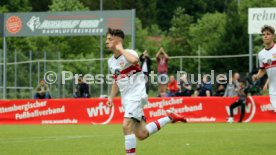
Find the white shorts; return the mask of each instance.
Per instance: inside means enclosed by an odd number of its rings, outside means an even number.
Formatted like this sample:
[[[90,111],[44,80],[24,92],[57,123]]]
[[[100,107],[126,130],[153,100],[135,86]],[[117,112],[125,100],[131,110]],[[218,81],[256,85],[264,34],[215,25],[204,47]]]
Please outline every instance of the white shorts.
[[[270,95],[270,102],[273,108],[276,109],[276,95]]]
[[[135,79],[134,78],[134,83],[128,85],[121,94],[122,98],[122,104],[124,108],[125,111],[124,116],[126,118],[133,118],[139,121],[141,121],[143,118],[144,114],[143,109],[144,105],[148,103],[148,98],[146,93],[145,82],[143,81],[138,81]],[[142,76],[144,76],[143,74]]]
[[[123,107],[125,107],[125,111],[124,116],[126,118],[130,118],[134,119],[138,121],[141,121],[142,120],[144,115],[143,108],[143,106],[145,105],[141,104],[141,102],[131,102],[133,103],[128,103]]]

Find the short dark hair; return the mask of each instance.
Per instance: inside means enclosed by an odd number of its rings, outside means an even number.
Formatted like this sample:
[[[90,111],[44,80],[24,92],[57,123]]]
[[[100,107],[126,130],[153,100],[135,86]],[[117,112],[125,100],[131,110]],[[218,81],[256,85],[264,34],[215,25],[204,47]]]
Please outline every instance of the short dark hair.
[[[275,33],[275,29],[271,26],[267,25],[264,25],[261,30],[262,34],[264,31],[268,31],[272,33],[273,35]]]
[[[118,29],[116,29],[108,28],[108,30],[106,34],[110,34],[110,35],[119,37],[123,39],[124,39],[125,35],[124,37],[124,32],[122,30]]]

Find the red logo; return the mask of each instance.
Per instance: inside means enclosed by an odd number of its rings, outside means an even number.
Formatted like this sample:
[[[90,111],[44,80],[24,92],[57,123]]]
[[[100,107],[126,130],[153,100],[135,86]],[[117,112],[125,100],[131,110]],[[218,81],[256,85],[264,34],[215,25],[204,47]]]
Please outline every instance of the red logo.
[[[17,16],[12,16],[8,18],[6,24],[7,31],[13,34],[15,34],[20,31],[22,27],[22,23],[21,19]]]
[[[119,62],[120,67],[123,68],[124,66],[124,61],[120,61],[122,62]]]
[[[114,115],[114,106],[112,106],[112,108],[109,107],[102,102],[101,102],[97,104],[96,105],[95,103],[93,107],[88,107],[87,110],[88,117],[92,118],[92,119],[91,123],[94,124],[106,124],[111,123],[109,122],[113,119]]]

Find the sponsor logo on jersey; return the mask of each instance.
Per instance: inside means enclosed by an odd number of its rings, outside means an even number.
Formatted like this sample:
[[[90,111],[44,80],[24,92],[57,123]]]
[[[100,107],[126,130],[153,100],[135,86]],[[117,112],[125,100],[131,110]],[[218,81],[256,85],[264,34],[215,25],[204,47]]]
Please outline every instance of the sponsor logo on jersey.
[[[276,53],[273,53],[272,56],[275,60],[276,58]]]
[[[119,64],[121,68],[123,68],[125,64],[124,61],[121,61]]]

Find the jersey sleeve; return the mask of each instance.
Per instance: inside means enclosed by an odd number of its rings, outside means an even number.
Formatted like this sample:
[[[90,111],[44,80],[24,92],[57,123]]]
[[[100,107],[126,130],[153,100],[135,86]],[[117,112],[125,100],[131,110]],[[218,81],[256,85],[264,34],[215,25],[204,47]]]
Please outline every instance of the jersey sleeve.
[[[259,67],[262,69],[264,69],[264,65],[262,64],[264,64],[263,59],[261,53],[259,53],[258,56],[259,63]]]
[[[138,54],[135,50],[129,49],[127,51],[138,58],[139,58]]]
[[[108,69],[111,73],[110,67],[112,66],[110,66],[111,62],[110,64],[111,60],[111,58],[109,58],[108,61]]]

